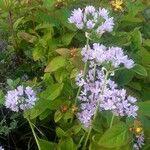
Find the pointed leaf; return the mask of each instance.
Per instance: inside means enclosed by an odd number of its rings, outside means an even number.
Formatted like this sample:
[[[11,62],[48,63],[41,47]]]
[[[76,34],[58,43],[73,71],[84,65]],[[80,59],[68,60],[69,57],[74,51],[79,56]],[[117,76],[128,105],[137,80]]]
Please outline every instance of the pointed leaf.
[[[138,64],[134,66],[132,70],[138,74],[142,76],[147,76],[147,72],[145,68],[142,66]]]
[[[55,71],[60,68],[65,66],[67,62],[66,63],[66,59],[61,56],[58,56],[56,57],[50,61],[45,70],[45,72],[51,72]]]
[[[122,123],[115,125],[111,128],[108,129],[103,135],[100,139],[98,143],[101,146],[110,148],[114,148],[119,147],[126,144],[128,140],[128,129],[125,123],[122,122]]]

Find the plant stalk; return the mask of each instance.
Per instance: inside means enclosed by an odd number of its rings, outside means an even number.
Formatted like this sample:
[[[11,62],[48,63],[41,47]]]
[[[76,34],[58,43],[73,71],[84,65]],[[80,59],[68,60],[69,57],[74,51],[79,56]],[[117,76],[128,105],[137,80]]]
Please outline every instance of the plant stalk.
[[[116,116],[112,115],[111,122],[110,123],[110,127],[108,128],[111,128],[113,124],[114,118]]]
[[[38,150],[41,150],[40,145],[38,141],[38,138],[34,130],[34,128],[32,124],[32,123],[28,117],[27,119],[28,121],[33,134],[35,140],[38,148]]]
[[[86,146],[92,130],[92,124],[88,132],[85,142],[83,146],[83,150],[86,150]],[[102,95],[104,91],[105,90],[107,79],[109,75],[109,73],[111,72],[107,71],[105,76],[104,83],[102,89]],[[97,105],[93,119],[92,123],[94,123],[98,113],[100,101],[99,102],[98,100]],[[96,72],[96,67],[94,68],[95,70]]]
[[[83,77],[84,79],[85,77],[88,65],[88,62],[86,62],[84,66]],[[77,103],[78,97],[81,91],[81,87],[79,87],[78,90],[75,100],[75,106]],[[86,44],[87,49],[88,49],[89,41],[89,39],[87,37]]]

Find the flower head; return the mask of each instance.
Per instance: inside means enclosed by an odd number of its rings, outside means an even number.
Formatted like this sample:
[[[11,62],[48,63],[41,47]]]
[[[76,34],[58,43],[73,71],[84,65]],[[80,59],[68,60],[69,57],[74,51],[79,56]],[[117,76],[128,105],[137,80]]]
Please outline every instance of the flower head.
[[[134,150],[139,150],[141,147],[142,149],[142,147],[144,144],[144,133],[139,134],[141,135],[136,135],[136,140],[133,146]]]
[[[14,90],[8,91],[6,97],[5,95],[6,100],[5,102],[5,106],[13,111],[19,112],[17,111],[21,110],[24,110],[32,108],[34,106],[37,99],[36,95],[32,88],[28,86],[29,87],[24,88],[23,86],[19,86]]]
[[[135,104],[136,100],[137,99],[131,96],[128,96],[125,89],[119,89],[116,83],[108,78],[105,82],[105,74],[104,70],[98,67],[95,69],[91,67],[88,71],[84,78],[79,73],[80,78],[80,82],[77,79],[77,85],[80,85],[81,89],[81,90],[80,94],[78,98],[81,104],[80,106],[81,110],[80,111],[77,115],[79,120],[83,123],[85,127],[89,127],[91,124],[92,117],[94,116],[97,105],[99,106],[99,110],[102,111],[111,110],[114,115],[119,116],[136,117],[138,108]],[[83,84],[79,84],[79,83],[82,83]]]
[[[0,145],[0,150],[4,150],[5,149],[1,146]]]
[[[134,67],[134,63],[133,60],[129,59],[127,55],[124,54],[123,49],[122,49],[118,47],[110,47],[108,48],[103,45],[97,44],[99,43],[94,43],[92,47],[94,48],[89,47],[91,46],[86,46],[82,49],[81,54],[83,57],[83,61],[94,61],[98,64],[111,63],[111,64],[113,68],[117,68],[121,66],[119,65],[123,65],[125,68],[130,69]]]
[[[72,12],[72,14],[70,18],[68,19],[70,23],[71,23],[75,24],[78,29],[83,29],[84,26],[83,21],[83,14],[82,9],[78,8],[79,9],[74,9]]]
[[[93,6],[86,6],[85,8],[81,9],[80,8],[76,9],[73,10],[70,18],[68,19],[70,23],[74,24],[78,29],[83,29],[90,33],[91,33],[91,30],[94,31],[99,35],[101,35],[106,32],[111,32],[113,29],[114,24],[113,17],[109,17],[109,12],[104,8],[99,8],[97,11],[96,8]]]
[[[113,0],[111,3],[112,6],[115,11],[123,11],[123,6],[122,8],[123,2],[123,0]]]

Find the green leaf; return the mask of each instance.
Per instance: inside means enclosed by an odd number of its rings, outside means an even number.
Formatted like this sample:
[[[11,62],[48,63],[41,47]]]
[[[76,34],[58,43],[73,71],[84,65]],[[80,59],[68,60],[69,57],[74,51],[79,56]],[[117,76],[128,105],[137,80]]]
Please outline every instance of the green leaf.
[[[57,122],[63,117],[63,113],[59,110],[57,110],[54,115],[54,121]]]
[[[59,127],[56,128],[56,133],[58,137],[66,137],[67,135],[64,130],[63,130]]]
[[[56,52],[64,57],[68,58],[69,56],[70,58],[70,50],[66,48],[58,48],[60,49],[56,49]]]
[[[55,99],[53,102],[52,100],[48,108],[48,109],[52,110],[56,110],[60,108],[61,106],[65,105],[69,105],[70,103],[70,101],[69,100],[59,99]]]
[[[133,68],[132,70],[138,74],[142,76],[147,76],[147,72],[145,68],[142,66],[138,64],[136,64]]]
[[[36,47],[32,49],[34,50],[32,52],[33,58],[33,60],[36,61],[41,59],[45,56],[43,56],[44,52],[43,54],[43,49],[40,47]]]
[[[57,84],[52,84],[44,91],[40,94],[40,97],[44,99],[53,100],[57,98],[60,94],[63,88],[63,85],[65,84],[61,84],[55,83]]]
[[[104,133],[103,132],[102,121],[103,123],[104,118],[101,117],[103,116],[99,113],[98,113],[96,118],[94,122],[93,121],[93,125],[92,128],[100,134]]]
[[[122,86],[123,85],[125,85],[129,83],[132,79],[134,75],[134,72],[132,70],[124,69],[122,70],[118,70],[116,73],[115,79],[118,84]]]
[[[42,120],[48,117],[52,112],[48,109],[47,108],[44,112],[39,115],[39,119]]]
[[[74,144],[72,138],[64,138],[64,140],[63,138],[59,144],[60,149],[63,150],[74,150]]]
[[[142,88],[141,97],[142,95],[141,100],[143,101],[150,100],[150,87],[146,87],[146,86]]]
[[[67,62],[66,59],[61,56],[58,56],[56,57],[50,61],[46,68],[45,67],[45,72],[53,72],[59,69],[60,68],[65,66]]]
[[[63,44],[66,46],[68,46],[71,42],[73,38],[75,35],[75,33],[67,33],[63,35],[62,40]]]
[[[132,45],[133,45],[135,49],[139,49],[140,50],[142,43],[142,36],[140,30],[139,32],[139,28],[135,28],[133,32],[131,33],[131,37]]]
[[[142,89],[142,87],[140,83],[138,82],[131,82],[127,85],[130,87],[136,90],[141,91]]]
[[[70,119],[73,118],[73,113],[71,111],[67,111],[64,115],[63,119],[64,119],[65,122],[67,122],[69,118]]]
[[[57,98],[60,94],[63,87],[63,84],[53,84],[51,85],[44,91],[40,94],[39,99],[37,103],[34,108],[27,111],[26,110],[24,115],[26,119],[27,116],[30,116],[30,119],[33,119],[37,117],[41,114],[47,109],[50,109],[51,107],[51,102],[53,107],[54,105],[54,103],[52,103],[53,100]]]
[[[149,116],[150,118],[150,101],[143,101],[145,102],[140,102],[138,103],[139,109],[139,113],[143,115]]]
[[[17,35],[19,39],[22,39],[30,43],[34,43],[37,39],[37,37],[30,34],[26,32],[20,31],[22,32],[18,32]]]
[[[41,150],[54,150],[56,148],[54,148],[56,145],[56,143],[51,142],[41,139],[38,140]]]
[[[136,16],[138,13],[139,12],[143,10],[144,10],[144,6],[141,0],[137,0],[133,2],[129,1],[131,0],[127,0],[125,1],[128,12],[129,15],[132,16]]]
[[[68,19],[70,16],[71,12],[67,9],[63,8],[65,9],[61,9],[57,11],[56,10],[56,15],[57,19],[61,22],[61,24],[67,28],[72,31],[76,31],[77,29],[73,27],[73,25],[69,23]]]
[[[11,79],[7,79],[7,83],[12,89],[13,87],[13,80]]]
[[[142,19],[128,15],[127,15],[123,17],[122,16],[121,21],[126,22],[128,22],[127,26],[128,25],[129,25],[133,23],[139,23],[143,21]]]
[[[77,68],[74,68],[71,72],[70,77],[71,79],[76,77],[78,75],[79,71]]]
[[[128,129],[125,123],[121,122],[123,123],[120,123],[116,125],[115,125],[111,128],[106,131],[103,135],[98,142],[99,145],[105,147],[110,148],[114,148],[122,146],[126,144],[128,140]]]
[[[145,65],[145,66],[150,64],[150,53],[146,48],[142,47],[141,48],[137,53],[138,54],[143,65]]]
[[[80,132],[81,128],[81,125],[75,125],[68,130],[67,131],[66,133],[69,135],[75,135]]]
[[[3,105],[4,103],[5,98],[4,100],[4,94],[2,90],[0,90],[0,105]]]
[[[24,17],[20,17],[22,18],[17,19],[13,25],[13,29],[16,30],[20,24],[21,22],[22,24],[22,19],[23,21]]]
[[[43,6],[49,10],[51,10],[51,9],[54,5],[56,2],[55,0],[43,0]]]
[[[146,46],[150,47],[150,39],[147,39],[143,41],[143,45]]]
[[[51,73],[45,73],[43,77],[42,78],[44,82],[48,87],[49,85],[54,83],[53,78],[50,74]]]
[[[64,81],[65,79],[68,75],[68,72],[64,69],[63,68],[58,70],[55,72],[55,78],[57,82],[62,83],[63,79]]]

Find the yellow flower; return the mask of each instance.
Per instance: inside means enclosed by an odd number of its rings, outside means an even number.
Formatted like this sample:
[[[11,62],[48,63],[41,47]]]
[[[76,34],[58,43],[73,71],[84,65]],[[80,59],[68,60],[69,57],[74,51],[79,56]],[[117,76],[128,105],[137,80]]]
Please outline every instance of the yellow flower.
[[[133,132],[135,135],[139,135],[143,133],[144,130],[140,121],[136,120],[134,120],[134,122],[133,126],[129,128],[129,131]]]
[[[137,134],[141,134],[143,132],[143,128],[141,127],[137,127],[135,130],[136,135]]]
[[[111,2],[111,4],[114,10],[117,11],[123,11],[123,6],[122,8],[123,2],[123,0],[115,0]]]

